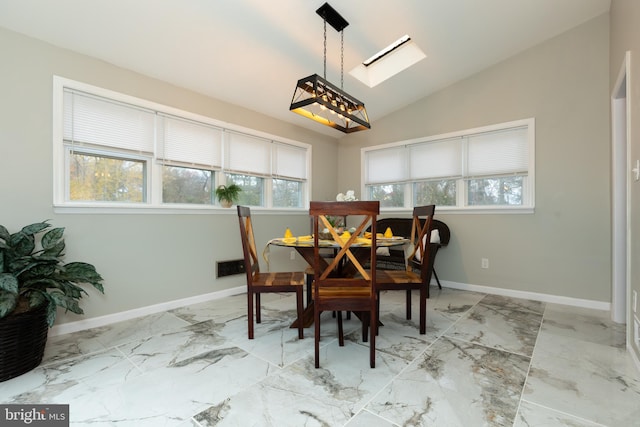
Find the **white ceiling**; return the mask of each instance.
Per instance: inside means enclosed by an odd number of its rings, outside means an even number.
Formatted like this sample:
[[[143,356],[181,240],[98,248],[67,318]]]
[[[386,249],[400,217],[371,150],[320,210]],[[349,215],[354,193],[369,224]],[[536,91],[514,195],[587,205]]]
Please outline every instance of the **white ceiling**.
[[[297,79],[316,73],[323,76],[323,21],[315,12],[326,0],[0,0],[0,26],[219,99],[243,106],[270,116],[339,138],[341,133],[288,111]],[[350,23],[344,31],[344,90],[364,102],[374,128],[376,120],[419,99],[608,11],[611,0],[331,0],[330,4]],[[351,69],[404,34],[408,34],[428,56],[422,61],[373,88],[369,88],[349,75]],[[340,35],[328,25],[327,36],[327,80],[340,85]]]

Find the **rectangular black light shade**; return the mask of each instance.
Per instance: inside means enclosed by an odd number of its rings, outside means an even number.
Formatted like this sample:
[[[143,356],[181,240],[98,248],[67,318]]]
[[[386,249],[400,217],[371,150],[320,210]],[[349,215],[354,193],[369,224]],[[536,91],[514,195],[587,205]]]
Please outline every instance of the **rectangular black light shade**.
[[[346,133],[350,133],[371,128],[364,104],[318,75],[314,74],[298,80],[289,110],[320,123],[334,128]]]

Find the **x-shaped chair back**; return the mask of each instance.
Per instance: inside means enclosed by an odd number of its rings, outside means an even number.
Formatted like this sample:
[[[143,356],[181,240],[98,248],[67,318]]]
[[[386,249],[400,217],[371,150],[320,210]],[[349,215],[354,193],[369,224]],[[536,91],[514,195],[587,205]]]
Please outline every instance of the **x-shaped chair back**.
[[[320,315],[322,311],[338,311],[339,343],[343,346],[341,311],[352,311],[360,314],[363,321],[363,339],[366,339],[366,330],[370,329],[370,366],[375,368],[375,336],[377,321],[377,293],[375,288],[376,266],[376,219],[379,212],[379,201],[355,201],[351,202],[310,202],[310,214],[313,218],[314,250],[314,312],[315,334],[315,357],[316,369],[319,365]],[[326,228],[339,247],[333,259],[329,261],[322,257],[319,232]],[[328,217],[342,216],[357,219],[359,223],[349,237],[339,234]],[[370,240],[359,237],[369,225],[372,235]],[[371,264],[371,269],[366,271],[362,265],[369,259]]]
[[[238,211],[240,228],[242,243],[245,264],[245,268],[247,276],[248,285],[251,286],[252,280],[254,275],[259,272],[259,261],[257,253],[252,221],[250,212],[250,208],[243,206],[238,206]]]
[[[431,225],[435,210],[435,205],[414,207],[412,227],[410,239],[412,243],[412,250],[407,258],[407,270],[410,271],[415,267],[419,268],[421,272],[421,276],[424,282],[428,274],[429,254],[429,247],[431,232]]]

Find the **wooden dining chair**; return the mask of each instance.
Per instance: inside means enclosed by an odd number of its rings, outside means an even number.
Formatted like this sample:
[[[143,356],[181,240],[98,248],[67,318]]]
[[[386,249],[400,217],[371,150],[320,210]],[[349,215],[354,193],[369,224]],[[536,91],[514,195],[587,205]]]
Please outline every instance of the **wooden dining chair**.
[[[339,345],[344,346],[341,311],[358,313],[363,322],[363,341],[367,340],[367,330],[370,330],[370,366],[375,369],[375,336],[376,328],[368,325],[377,325],[377,294],[374,287],[376,276],[375,266],[376,260],[376,218],[379,213],[379,201],[355,201],[351,202],[310,202],[310,214],[314,220],[313,232],[314,238],[314,279],[313,283],[315,342],[315,367],[319,369],[320,314],[324,311],[337,311]],[[357,217],[361,221],[350,238],[342,238],[326,217],[339,215]],[[329,259],[323,257],[318,232],[326,228],[339,246],[334,257]],[[368,226],[373,227],[371,243],[367,244],[360,236]],[[363,263],[369,260],[374,267],[369,271],[363,269]]]
[[[296,292],[296,298],[298,337],[303,340],[303,304],[304,272],[260,272],[259,262],[254,237],[250,208],[243,206],[237,206],[243,251],[247,285],[248,313],[248,339],[254,339],[254,295],[255,297],[255,323],[261,323],[260,294],[265,293]]]
[[[436,205],[414,207],[411,234],[410,238],[411,246],[405,270],[379,270],[376,275],[376,288],[378,292],[378,306],[380,302],[379,295],[380,290],[406,290],[406,318],[411,320],[411,291],[415,289],[420,291],[420,313],[419,326],[420,334],[426,334],[426,302],[429,295],[429,289],[433,268],[433,263],[430,254],[430,246],[431,225]]]

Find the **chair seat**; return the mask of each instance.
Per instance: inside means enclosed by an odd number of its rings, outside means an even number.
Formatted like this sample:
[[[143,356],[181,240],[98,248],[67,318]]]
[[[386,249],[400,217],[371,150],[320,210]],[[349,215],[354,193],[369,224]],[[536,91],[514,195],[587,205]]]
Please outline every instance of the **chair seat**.
[[[258,272],[253,277],[253,282],[254,286],[270,286],[274,287],[281,286],[301,286],[305,284],[305,277],[303,272]]]
[[[422,284],[422,280],[420,276],[412,271],[400,270],[378,270],[376,273],[376,282],[378,286],[383,285],[389,285],[412,284],[418,285]]]
[[[365,298],[369,299],[371,296],[371,288],[353,287],[334,287],[332,288],[324,288],[319,290],[320,297],[332,298],[331,297]]]

